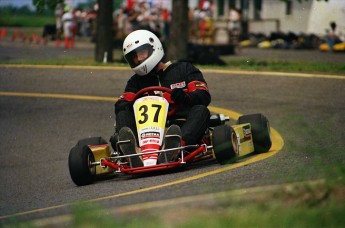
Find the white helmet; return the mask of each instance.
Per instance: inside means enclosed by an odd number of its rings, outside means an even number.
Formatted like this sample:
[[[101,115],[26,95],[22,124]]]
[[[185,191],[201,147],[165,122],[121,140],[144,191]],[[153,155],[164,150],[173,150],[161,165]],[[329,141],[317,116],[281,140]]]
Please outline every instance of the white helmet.
[[[123,46],[123,50],[124,56],[126,60],[129,64],[133,71],[137,74],[143,76],[149,74],[162,59],[164,55],[164,50],[162,44],[156,35],[149,31],[145,30],[136,30],[129,34],[124,41]],[[148,56],[145,60],[140,62],[136,61],[137,59],[137,55],[138,51],[142,51],[143,50],[148,50]]]

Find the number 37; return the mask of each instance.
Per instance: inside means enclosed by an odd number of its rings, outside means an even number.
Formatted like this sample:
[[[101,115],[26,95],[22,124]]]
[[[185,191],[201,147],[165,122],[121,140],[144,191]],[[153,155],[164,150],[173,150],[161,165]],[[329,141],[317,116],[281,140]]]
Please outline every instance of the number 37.
[[[139,108],[140,116],[143,118],[138,121],[141,124],[143,124],[147,122],[149,117],[148,115],[149,107],[147,105],[143,105]],[[159,118],[159,114],[162,107],[161,105],[156,104],[152,104],[151,107],[156,109],[153,120],[153,122],[158,122]]]

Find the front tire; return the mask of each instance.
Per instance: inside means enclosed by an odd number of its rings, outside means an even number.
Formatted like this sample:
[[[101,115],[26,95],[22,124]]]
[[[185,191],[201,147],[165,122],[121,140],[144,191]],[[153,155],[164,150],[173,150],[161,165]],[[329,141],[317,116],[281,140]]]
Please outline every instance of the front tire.
[[[216,159],[220,164],[224,164],[228,163],[232,161],[236,158],[236,154],[233,143],[232,142],[232,130],[230,126],[226,125],[221,125],[214,128],[212,136],[212,141],[214,153],[214,155]]]
[[[249,115],[244,115],[239,118],[238,121],[239,124],[250,123],[252,132],[255,153],[263,153],[268,152],[272,145],[272,141],[271,138],[269,121],[268,120],[264,115],[260,114],[251,114]]]
[[[77,141],[79,142],[70,150],[69,157],[69,169],[71,178],[76,185],[81,186],[91,184],[94,182],[96,175],[96,167],[91,165],[95,160],[94,156],[89,146],[94,145],[99,145],[106,144],[106,142],[103,138],[99,137],[95,137],[91,138],[88,138]]]

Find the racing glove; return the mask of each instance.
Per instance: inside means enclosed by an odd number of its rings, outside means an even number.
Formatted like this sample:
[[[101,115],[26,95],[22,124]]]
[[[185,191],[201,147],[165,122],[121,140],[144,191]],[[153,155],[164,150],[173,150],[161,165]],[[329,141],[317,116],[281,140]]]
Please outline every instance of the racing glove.
[[[176,88],[172,90],[171,94],[171,98],[175,103],[182,104],[189,104],[191,101],[189,94],[183,91],[184,90],[180,88]]]
[[[121,111],[125,111],[134,112],[133,107],[134,102],[126,101],[119,101],[115,103],[115,114],[117,114]]]

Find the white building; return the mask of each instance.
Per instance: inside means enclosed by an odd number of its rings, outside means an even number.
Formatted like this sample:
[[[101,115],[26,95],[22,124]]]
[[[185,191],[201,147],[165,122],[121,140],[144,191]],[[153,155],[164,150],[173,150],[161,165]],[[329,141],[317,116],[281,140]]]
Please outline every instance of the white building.
[[[318,0],[310,0],[306,1],[290,0],[285,2],[280,0],[213,0],[216,7],[214,18],[220,20],[227,19],[229,6],[233,4],[238,8],[242,10],[242,19],[247,19],[249,32],[261,32],[267,34],[275,31],[301,33],[311,33],[322,36],[326,33],[326,29],[330,29],[330,22],[332,21],[336,22],[338,28],[344,36],[345,32],[345,0]]]

